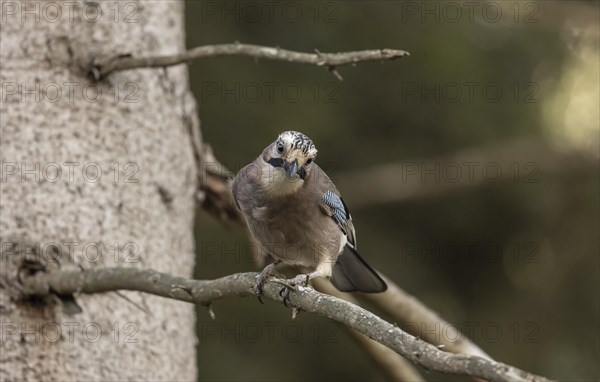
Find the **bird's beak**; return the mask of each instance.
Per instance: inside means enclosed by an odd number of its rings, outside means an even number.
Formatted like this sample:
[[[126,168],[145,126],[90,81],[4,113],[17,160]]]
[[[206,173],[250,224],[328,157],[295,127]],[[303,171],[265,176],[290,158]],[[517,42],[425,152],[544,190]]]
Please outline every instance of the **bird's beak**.
[[[298,170],[298,162],[299,161],[295,160],[294,161],[290,163],[286,162],[283,163],[283,168],[286,172],[288,176],[288,178],[292,178],[297,174]]]

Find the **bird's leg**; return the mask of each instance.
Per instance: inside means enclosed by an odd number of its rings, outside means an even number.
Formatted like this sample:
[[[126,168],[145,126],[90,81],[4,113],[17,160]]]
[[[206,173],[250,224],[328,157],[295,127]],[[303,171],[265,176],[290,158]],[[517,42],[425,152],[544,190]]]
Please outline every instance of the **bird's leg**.
[[[295,289],[295,286],[301,285],[308,286],[309,281],[314,278],[321,276],[323,274],[319,270],[306,274],[300,274],[291,279],[286,280],[286,284],[279,293],[283,300],[283,304],[287,307],[289,307],[288,303],[289,301],[289,296],[291,289]]]
[[[317,277],[322,276],[322,273],[318,270],[317,270],[307,274],[300,274],[291,279],[288,279],[287,282],[292,285],[301,285],[308,286],[309,281]]]
[[[260,302],[263,303],[262,299],[263,291],[263,286],[266,281],[273,273],[275,266],[280,263],[280,260],[273,259],[275,260],[266,266],[258,275],[256,280],[256,293]]]

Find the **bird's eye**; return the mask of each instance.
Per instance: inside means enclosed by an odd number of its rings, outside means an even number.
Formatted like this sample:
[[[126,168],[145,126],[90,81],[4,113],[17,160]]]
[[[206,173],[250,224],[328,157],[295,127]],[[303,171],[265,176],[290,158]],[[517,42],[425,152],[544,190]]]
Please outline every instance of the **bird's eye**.
[[[310,157],[306,162],[307,165],[311,163],[312,163],[312,159]]]
[[[284,147],[282,143],[278,143],[277,146],[277,150],[279,153],[283,153],[284,149]]]

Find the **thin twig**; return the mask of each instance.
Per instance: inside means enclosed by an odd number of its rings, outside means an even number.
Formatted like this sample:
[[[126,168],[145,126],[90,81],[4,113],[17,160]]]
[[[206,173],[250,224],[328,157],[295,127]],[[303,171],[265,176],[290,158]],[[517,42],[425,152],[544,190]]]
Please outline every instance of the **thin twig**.
[[[398,327],[385,321],[374,314],[356,305],[338,298],[320,293],[309,287],[298,287],[297,291],[290,293],[290,303],[304,311],[326,316],[352,328],[394,350],[406,358],[428,369],[446,373],[465,375],[496,381],[519,382],[550,381],[543,377],[534,375],[511,366],[476,356],[459,355],[445,352],[403,331]],[[217,300],[230,297],[253,296],[257,273],[240,273],[213,280],[191,280],[154,271],[128,268],[107,268],[106,269],[79,271],[59,271],[47,273],[39,272],[23,280],[23,291],[30,295],[47,295],[52,291],[59,294],[86,293],[98,293],[119,290],[132,290],[144,292],[182,301],[205,305]],[[265,297],[278,301],[283,300],[279,293],[281,286],[270,280],[264,287]]]
[[[322,66],[330,70],[338,79],[342,77],[335,71],[336,67],[368,61],[378,61],[391,60],[411,55],[406,51],[402,50],[384,49],[344,52],[340,53],[306,53],[265,46],[237,43],[200,46],[177,54],[161,56],[133,57],[126,55],[120,55],[107,60],[94,63],[89,73],[97,80],[105,77],[112,72],[140,68],[165,67],[189,62],[197,59],[222,57],[227,56],[244,56],[296,63]]]

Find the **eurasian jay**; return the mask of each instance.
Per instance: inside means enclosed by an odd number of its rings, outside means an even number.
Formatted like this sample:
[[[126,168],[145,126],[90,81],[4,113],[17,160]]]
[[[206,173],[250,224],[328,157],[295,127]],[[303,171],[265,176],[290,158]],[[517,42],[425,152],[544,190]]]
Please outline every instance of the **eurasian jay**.
[[[293,266],[302,266],[311,270],[309,274],[297,276],[287,281],[290,285],[299,285],[319,276],[328,277],[336,288],[344,292],[357,291],[371,293],[384,292],[388,286],[357,252],[355,231],[350,213],[333,182],[315,162],[317,150],[311,139],[299,132],[285,131],[267,147],[257,159],[240,170],[232,183],[232,193],[236,204],[244,216],[251,234],[258,243],[263,254],[272,260],[257,277],[257,293],[261,296],[263,283],[272,273],[275,265],[281,263]]]

